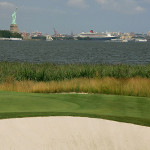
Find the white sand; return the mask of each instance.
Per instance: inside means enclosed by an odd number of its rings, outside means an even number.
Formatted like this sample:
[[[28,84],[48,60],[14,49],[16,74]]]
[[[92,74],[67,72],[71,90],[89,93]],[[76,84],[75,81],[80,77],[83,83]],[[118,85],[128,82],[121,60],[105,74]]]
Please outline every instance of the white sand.
[[[41,118],[36,118],[11,119],[0,120],[0,150],[150,150],[150,128],[141,126],[124,123],[121,123],[99,119],[95,119],[75,117],[47,117]]]

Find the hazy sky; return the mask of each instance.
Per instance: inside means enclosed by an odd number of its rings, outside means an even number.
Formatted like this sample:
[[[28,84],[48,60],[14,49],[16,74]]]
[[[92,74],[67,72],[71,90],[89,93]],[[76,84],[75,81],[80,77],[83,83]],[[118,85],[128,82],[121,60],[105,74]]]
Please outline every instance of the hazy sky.
[[[66,33],[70,34],[72,32],[74,33],[87,32],[92,29],[97,32],[110,31],[132,32],[131,31],[138,33],[150,31],[150,0],[9,0],[3,1],[5,0],[0,0],[0,29],[9,29],[11,22],[11,15],[17,6],[18,10],[17,15],[17,23],[19,27],[20,31],[25,31],[29,32],[36,31],[40,31],[44,33],[48,33],[53,34],[54,26],[59,33]]]

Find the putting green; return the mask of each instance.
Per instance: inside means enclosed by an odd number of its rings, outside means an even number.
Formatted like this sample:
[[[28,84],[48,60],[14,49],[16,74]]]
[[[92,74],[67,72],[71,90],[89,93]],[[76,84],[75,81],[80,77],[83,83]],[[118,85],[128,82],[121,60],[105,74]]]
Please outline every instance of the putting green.
[[[121,96],[111,95],[89,94],[42,94],[26,93],[8,92],[4,92],[0,91],[0,119],[11,118],[27,117],[44,116],[78,116],[89,117],[100,118],[119,121],[123,122],[127,122],[141,125],[150,126],[150,98],[142,97]]]

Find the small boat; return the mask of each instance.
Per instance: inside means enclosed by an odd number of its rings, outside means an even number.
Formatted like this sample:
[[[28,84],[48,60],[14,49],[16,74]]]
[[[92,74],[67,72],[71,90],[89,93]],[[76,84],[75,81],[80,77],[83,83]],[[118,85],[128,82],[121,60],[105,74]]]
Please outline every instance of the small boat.
[[[147,42],[147,39],[135,39],[135,42]]]
[[[46,41],[53,41],[53,39],[50,35],[46,35]]]
[[[9,38],[10,41],[22,41],[22,38]]]
[[[0,40],[7,41],[22,41],[22,38],[0,38]]]
[[[22,41],[22,38],[9,38],[9,41]]]

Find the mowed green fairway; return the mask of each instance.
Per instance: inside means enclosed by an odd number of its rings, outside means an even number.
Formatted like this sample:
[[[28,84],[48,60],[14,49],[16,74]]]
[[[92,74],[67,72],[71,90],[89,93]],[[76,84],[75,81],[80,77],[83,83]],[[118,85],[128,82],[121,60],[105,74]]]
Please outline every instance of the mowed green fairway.
[[[141,125],[150,126],[150,98],[140,97],[121,96],[111,95],[89,94],[40,94],[28,93],[6,92],[0,92],[0,119],[11,118],[27,117],[44,116],[78,116],[87,117],[100,118],[119,121],[123,122],[127,122]]]

